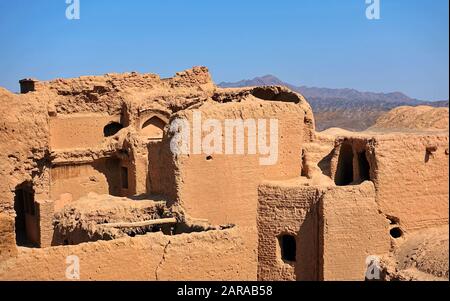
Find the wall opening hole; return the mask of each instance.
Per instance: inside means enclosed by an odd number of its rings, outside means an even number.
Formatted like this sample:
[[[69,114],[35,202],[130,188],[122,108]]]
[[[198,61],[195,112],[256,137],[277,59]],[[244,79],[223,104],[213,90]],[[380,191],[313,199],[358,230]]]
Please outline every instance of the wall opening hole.
[[[110,123],[104,127],[103,131],[104,135],[104,137],[109,137],[113,136],[118,133],[122,128],[123,130],[123,125],[117,122],[112,122]]]
[[[358,161],[359,173],[361,182],[367,181],[370,180],[370,165],[367,159],[366,152],[365,150],[364,152],[358,153]]]
[[[280,242],[281,254],[282,260],[290,262],[295,262],[296,260],[296,240],[294,236],[292,235],[283,235],[279,238]]]
[[[121,177],[122,189],[127,189],[129,188],[128,175],[128,168],[126,167],[121,167]]]
[[[214,158],[210,155],[209,154],[206,158],[207,161],[212,161],[213,159]]]
[[[403,232],[399,227],[395,227],[391,229],[390,232],[391,237],[395,239],[402,237],[403,233]]]
[[[308,172],[306,166],[306,159],[305,150],[302,150],[302,156],[301,160],[302,158],[301,174],[302,177],[306,177],[308,176]]]
[[[337,168],[335,178],[335,184],[339,186],[343,186],[350,185],[353,181],[353,149],[351,144],[345,141],[341,146],[340,151]]]
[[[39,230],[37,225],[36,212],[34,195],[34,191],[31,183],[27,182],[20,185],[15,188],[14,208],[16,213],[15,224],[16,244],[19,246],[32,246],[37,234]]]

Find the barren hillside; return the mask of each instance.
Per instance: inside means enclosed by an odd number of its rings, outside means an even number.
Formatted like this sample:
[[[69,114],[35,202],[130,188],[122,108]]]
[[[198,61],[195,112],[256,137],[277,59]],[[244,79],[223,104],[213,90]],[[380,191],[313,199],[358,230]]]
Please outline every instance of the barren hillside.
[[[412,106],[425,105],[435,107],[448,107],[448,101],[436,101],[432,102],[419,100],[411,98],[401,92],[385,93],[362,92],[354,89],[336,89],[309,87],[303,85],[299,86],[284,82],[272,75],[267,75],[249,80],[244,80],[232,83],[223,82],[218,85],[225,88],[232,87],[263,86],[267,86],[274,85],[285,86],[304,95],[310,104],[313,110],[315,118],[317,131],[322,131],[330,128],[337,127],[353,131],[363,131],[375,124],[376,120],[385,113],[396,107],[403,106]]]
[[[394,109],[382,115],[371,129],[417,129],[422,130],[427,129],[434,130],[449,129],[449,108],[435,108],[428,106],[419,106],[417,107],[403,106]]]

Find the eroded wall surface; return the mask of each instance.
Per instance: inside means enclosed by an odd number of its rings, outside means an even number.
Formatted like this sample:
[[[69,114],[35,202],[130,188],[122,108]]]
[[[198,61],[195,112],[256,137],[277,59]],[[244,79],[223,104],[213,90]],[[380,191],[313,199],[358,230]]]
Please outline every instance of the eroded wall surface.
[[[259,160],[269,155],[254,155],[248,154],[247,147],[248,140],[254,138],[256,142],[258,137],[249,137],[247,130],[244,139],[245,154],[236,154],[232,155],[222,154],[201,154],[181,155],[176,162],[178,195],[180,203],[189,215],[207,219],[214,224],[226,224],[230,223],[239,225],[248,245],[247,260],[253,262],[253,269],[256,280],[257,244],[256,222],[257,208],[257,188],[263,179],[286,179],[297,177],[301,172],[301,150],[303,138],[303,123],[298,121],[304,119],[304,112],[301,107],[293,103],[263,101],[256,99],[243,103],[228,103],[217,105],[206,105],[199,108],[204,120],[211,119],[219,120],[223,124],[226,119],[234,120],[261,119],[267,121],[267,133],[269,129],[269,119],[274,118],[278,123],[278,148],[277,159],[273,165],[261,165]],[[192,112],[186,112],[185,116],[191,121]],[[222,140],[225,144],[225,132]]]
[[[187,235],[167,236],[160,234],[149,234],[144,236],[107,241],[92,242],[75,246],[66,246],[38,249],[20,249],[17,256],[0,263],[0,280],[23,280],[25,275],[27,280],[67,280],[66,271],[70,264],[66,262],[66,257],[74,255],[78,256],[80,265],[80,280],[227,280],[233,280],[237,279],[248,280],[252,278],[250,263],[244,259],[246,254],[243,242],[238,230],[232,230],[197,233]]]
[[[320,259],[319,263],[321,270],[319,276],[319,280],[349,280],[364,281],[367,269],[366,259],[370,256],[378,256],[389,253],[390,248],[389,221],[379,212],[375,196],[375,189],[372,182],[365,182],[360,185],[327,188],[320,203],[319,215],[320,237],[319,241],[320,249]]]
[[[94,192],[100,194],[110,194],[116,196],[121,196],[121,181],[120,170],[121,166],[119,160],[109,158],[107,159],[101,159],[89,164],[65,165],[53,167],[51,170],[51,176],[50,199],[55,200],[59,200],[62,194],[71,194],[72,200],[76,200],[90,192]]]
[[[0,213],[0,262],[8,259],[13,257],[17,255],[17,249],[15,240],[14,227],[14,219],[6,214]]]
[[[288,184],[278,183],[264,184],[259,187],[259,198],[257,222],[258,226],[258,280],[266,281],[281,280],[300,280],[313,281],[318,280],[319,272],[319,230],[318,203],[322,195],[320,187],[313,187],[302,186],[295,182]],[[283,235],[291,235],[295,237],[296,245],[296,260],[291,262],[285,260],[282,256],[282,244],[281,240]]]
[[[260,186],[259,191],[258,224],[259,249],[258,256],[258,280],[364,280],[367,267],[366,259],[370,256],[381,256],[389,252],[391,245],[389,233],[389,221],[379,212],[375,199],[375,190],[372,183],[366,181],[362,184],[342,187],[318,185],[313,187],[304,179],[295,181],[265,184]],[[282,254],[283,243],[281,239],[285,234],[295,236],[295,247],[296,255],[294,261],[286,261]]]
[[[313,112],[303,97],[283,87],[265,87],[234,89],[215,88],[206,67],[195,67],[166,80],[152,74],[112,74],[36,83],[34,91],[19,96],[0,88],[0,99],[4,105],[0,109],[0,233],[0,279],[65,280],[66,256],[75,254],[81,258],[81,280],[257,280],[364,280],[367,256],[387,254],[390,248],[389,221],[407,232],[448,224],[448,135],[391,135],[349,134],[336,140],[332,136],[315,134]],[[35,249],[16,247],[17,189],[30,187],[37,215],[27,219],[37,225],[27,232],[43,248],[53,243],[53,214],[64,205],[90,193],[144,197],[148,193],[164,195],[170,205],[181,205],[188,215],[215,224],[237,224],[232,230],[165,236],[158,234],[70,246]],[[225,119],[278,119],[279,152],[276,164],[263,167],[258,160],[265,155],[191,154],[187,156],[174,156],[170,151],[170,134],[164,125],[180,116],[191,121],[194,110],[201,111],[203,119],[213,118],[223,123]],[[296,262],[282,260],[279,237],[285,234],[296,236]],[[342,141],[349,140],[354,157],[346,164],[340,163]],[[113,121],[126,127],[116,135],[105,137],[104,127]],[[335,179],[344,164],[352,178],[337,188]],[[360,165],[358,157],[364,150],[367,164]],[[246,133],[244,147],[250,137]],[[368,167],[367,177],[361,177]]]
[[[449,177],[448,166],[449,162],[448,151],[449,144],[448,136],[442,135],[433,136],[413,135],[400,135],[394,136],[377,138],[377,143],[375,152],[376,160],[376,176],[374,180],[377,193],[377,201],[383,213],[399,221],[400,226],[406,231],[416,230],[439,225],[448,224],[449,204]],[[437,149],[431,153],[427,152],[427,148]]]
[[[116,115],[92,114],[86,113],[82,114],[62,115],[58,117],[53,117],[49,119],[50,129],[50,145],[51,149],[55,150],[98,147],[105,137],[104,134],[104,127],[113,122],[120,123],[120,115]]]

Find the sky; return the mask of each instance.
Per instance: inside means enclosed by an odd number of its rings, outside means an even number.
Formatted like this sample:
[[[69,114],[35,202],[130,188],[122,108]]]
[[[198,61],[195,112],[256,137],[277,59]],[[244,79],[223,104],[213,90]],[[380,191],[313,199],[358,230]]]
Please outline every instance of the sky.
[[[80,20],[66,19],[66,0],[1,0],[0,5],[0,86],[16,92],[19,88],[18,79],[30,77],[44,80],[85,75],[98,75],[114,72],[129,72],[156,73],[164,77],[173,76],[176,72],[200,65],[208,67],[215,82],[235,81],[271,74],[290,84],[332,88],[354,88],[362,91],[385,92],[401,91],[411,97],[424,100],[441,100],[449,98],[449,0],[380,0],[380,20],[369,20],[366,16],[367,0],[91,0],[80,0]]]

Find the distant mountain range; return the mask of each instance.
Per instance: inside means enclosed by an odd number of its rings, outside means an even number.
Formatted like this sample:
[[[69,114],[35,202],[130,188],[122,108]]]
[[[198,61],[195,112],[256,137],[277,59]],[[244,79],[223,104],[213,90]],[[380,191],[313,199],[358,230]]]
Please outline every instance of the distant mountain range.
[[[268,86],[272,85],[285,86],[305,96],[311,105],[315,115],[317,130],[321,131],[331,127],[338,127],[350,130],[360,131],[368,128],[373,125],[380,116],[386,112],[394,108],[407,105],[411,106],[426,105],[434,107],[449,107],[449,101],[424,101],[411,98],[401,92],[385,93],[362,92],[354,89],[336,89],[298,86],[284,82],[272,75],[268,75],[248,80],[243,80],[233,83],[223,82],[218,85],[224,88],[258,86]]]

